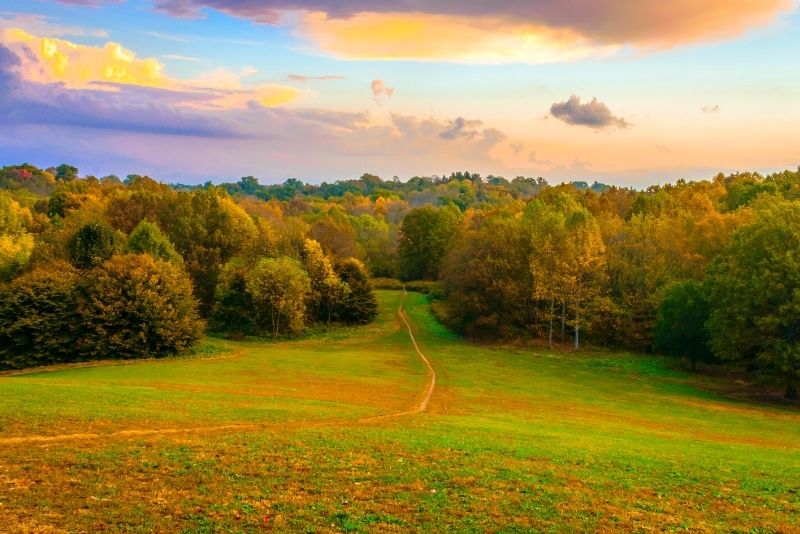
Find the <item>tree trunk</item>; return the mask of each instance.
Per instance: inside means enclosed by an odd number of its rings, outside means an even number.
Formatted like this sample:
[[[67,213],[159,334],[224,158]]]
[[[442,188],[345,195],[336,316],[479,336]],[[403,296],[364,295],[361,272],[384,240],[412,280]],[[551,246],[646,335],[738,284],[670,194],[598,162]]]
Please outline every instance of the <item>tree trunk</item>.
[[[552,350],[553,346],[553,333],[554,313],[555,299],[551,297],[550,310],[549,325],[548,344],[548,348]]]
[[[575,334],[574,338],[575,344],[575,349],[578,350],[580,345],[579,344],[579,314],[576,305],[575,320],[575,327],[574,325]]]
[[[786,391],[784,397],[790,400],[794,400],[798,399],[798,391],[794,380],[790,380],[787,384]]]
[[[562,301],[561,312],[561,338],[562,344],[566,339],[566,314],[565,301]]]

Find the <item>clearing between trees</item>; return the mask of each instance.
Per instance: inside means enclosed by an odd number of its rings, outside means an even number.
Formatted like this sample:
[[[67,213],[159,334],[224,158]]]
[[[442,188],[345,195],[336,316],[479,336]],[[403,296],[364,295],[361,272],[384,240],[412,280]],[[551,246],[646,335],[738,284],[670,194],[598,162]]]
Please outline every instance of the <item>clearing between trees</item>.
[[[270,343],[209,340],[224,356],[167,359],[120,365],[77,367],[0,376],[0,525],[15,531],[298,531],[507,531],[583,529],[593,530],[800,531],[800,414],[796,409],[748,403],[714,394],[714,381],[674,370],[672,362],[655,357],[605,352],[581,354],[471,345],[436,323],[422,294],[381,291],[379,319],[372,325],[334,329],[330,334],[298,341]]]

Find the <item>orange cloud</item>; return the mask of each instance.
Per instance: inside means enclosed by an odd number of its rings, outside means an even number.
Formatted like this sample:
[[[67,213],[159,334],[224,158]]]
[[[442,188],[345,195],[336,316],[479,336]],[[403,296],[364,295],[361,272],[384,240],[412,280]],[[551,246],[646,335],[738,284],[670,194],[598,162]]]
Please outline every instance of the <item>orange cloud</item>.
[[[493,0],[439,0],[432,2],[396,0],[221,0],[155,0],[157,8],[178,17],[199,17],[205,7],[265,24],[290,23],[319,50],[341,59],[393,59],[495,63],[567,61],[606,54],[625,46],[648,50],[737,36],[752,28],[764,25],[796,6],[798,0]]]
[[[20,60],[19,74],[22,79],[39,83],[60,83],[70,89],[116,90],[115,84],[157,88],[190,94],[209,93],[209,97],[203,101],[184,102],[183,106],[197,108],[245,108],[252,100],[266,107],[284,106],[301,98],[305,93],[291,86],[271,83],[247,86],[241,80],[256,73],[253,69],[246,69],[238,73],[223,69],[210,72],[194,80],[179,80],[165,75],[163,65],[155,58],[137,58],[135,54],[118,43],[109,42],[100,47],[82,45],[61,39],[35,36],[19,28],[7,28],[0,33],[0,42],[17,54]]]
[[[341,59],[449,61],[489,63],[520,62],[538,63],[577,60],[588,57],[606,55],[617,50],[621,45],[596,45],[570,29],[555,29],[528,24],[510,24],[498,19],[463,17],[417,13],[362,13],[349,18],[329,18],[325,13],[315,12],[301,16],[297,31],[325,52]]]

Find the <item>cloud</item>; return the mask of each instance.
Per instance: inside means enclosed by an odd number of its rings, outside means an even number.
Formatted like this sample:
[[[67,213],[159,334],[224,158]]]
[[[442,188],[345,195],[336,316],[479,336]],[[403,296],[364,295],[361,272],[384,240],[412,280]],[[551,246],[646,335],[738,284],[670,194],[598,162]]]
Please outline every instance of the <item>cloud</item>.
[[[450,140],[460,138],[467,138],[472,139],[480,133],[475,128],[479,127],[484,123],[479,120],[469,120],[462,117],[457,117],[456,119],[449,121],[448,125],[440,134],[440,138]]]
[[[160,58],[171,61],[197,62],[203,61],[202,59],[197,57],[181,55],[179,54],[162,54]]]
[[[718,105],[714,105],[712,106],[705,106],[701,108],[701,112],[708,114],[715,113],[720,111],[720,106]]]
[[[308,108],[269,107],[253,98],[241,106],[217,106],[226,98],[241,98],[239,90],[224,88],[225,73],[217,74],[218,87],[159,87],[96,81],[77,87],[61,82],[36,81],[24,77],[29,61],[10,48],[0,44],[0,120],[6,127],[0,131],[0,160],[26,159],[44,165],[69,160],[90,173],[144,172],[170,179],[181,178],[204,180],[214,176],[251,175],[257,168],[269,168],[285,177],[290,175],[331,178],[350,176],[353,160],[389,175],[439,172],[443,165],[455,168],[467,164],[476,169],[495,169],[502,165],[496,154],[508,139],[499,129],[484,127],[482,121],[457,118],[450,120],[421,119],[411,116],[392,115],[375,119],[367,113]]]
[[[334,75],[312,76],[293,74],[289,74],[286,78],[287,81],[295,82],[304,83],[311,81],[321,81],[342,80],[346,78],[344,76]]]
[[[388,86],[384,81],[379,79],[374,79],[371,84],[371,89],[373,94],[373,98],[376,102],[380,103],[381,97],[390,98],[394,95],[394,88]]]
[[[568,124],[572,125],[585,126],[596,129],[602,129],[610,127],[616,127],[622,129],[633,126],[624,119],[614,116],[606,105],[595,98],[590,102],[583,104],[578,96],[572,95],[568,100],[560,103],[554,103],[551,107],[550,112],[552,116]]]
[[[183,98],[174,102],[178,107],[245,108],[251,100],[269,107],[286,105],[302,98],[303,92],[294,87],[273,83],[245,84],[243,80],[255,73],[255,69],[246,68],[239,72],[219,69],[207,73],[193,80],[181,80],[165,75],[163,64],[157,58],[140,58],[132,51],[115,42],[107,42],[101,46],[80,45],[63,39],[35,36],[19,28],[6,28],[0,32],[0,41],[19,58],[18,76],[26,81],[41,84],[58,83],[69,89],[82,89],[120,91],[126,86],[157,88],[171,91]],[[179,57],[184,60],[191,58]]]
[[[665,48],[689,43],[734,37],[752,28],[762,26],[794,8],[795,0],[672,0],[667,10],[663,3],[632,0],[570,0],[562,2],[554,0],[523,1],[519,0],[440,0],[433,2],[418,0],[356,0],[345,2],[337,0],[155,0],[157,9],[185,19],[202,17],[204,7],[265,24],[296,24],[296,31],[321,50],[336,57],[351,59],[408,59],[442,61],[500,62],[538,62],[571,60],[607,54],[627,45],[642,49]]]

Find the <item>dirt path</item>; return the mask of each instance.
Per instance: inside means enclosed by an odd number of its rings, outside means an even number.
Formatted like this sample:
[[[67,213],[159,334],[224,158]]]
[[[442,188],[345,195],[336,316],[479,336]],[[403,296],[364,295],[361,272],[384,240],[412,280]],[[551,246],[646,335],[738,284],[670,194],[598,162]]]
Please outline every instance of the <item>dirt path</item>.
[[[307,423],[288,421],[284,423],[266,424],[233,424],[212,426],[144,429],[129,429],[108,433],[79,433],[48,435],[34,435],[5,438],[0,438],[0,445],[41,444],[64,441],[89,440],[120,437],[133,437],[220,432],[230,430],[246,431],[263,430],[271,428],[295,428],[347,426],[368,423],[418,414],[426,411],[436,385],[436,372],[428,359],[421,350],[413,334],[412,329],[401,304],[397,313],[399,318],[405,326],[417,354],[426,366],[429,378],[417,404],[410,409],[395,413],[369,417],[351,421],[345,420],[321,421]],[[404,297],[408,294],[404,291]]]
[[[410,325],[401,306],[398,310],[398,315],[405,325],[410,338],[417,353],[426,366],[430,377],[426,388],[420,402],[414,408],[406,411],[361,419],[357,422],[368,422],[417,414],[426,410],[436,385],[436,373],[430,362],[420,349],[414,336]],[[404,295],[406,294],[404,289]]]

